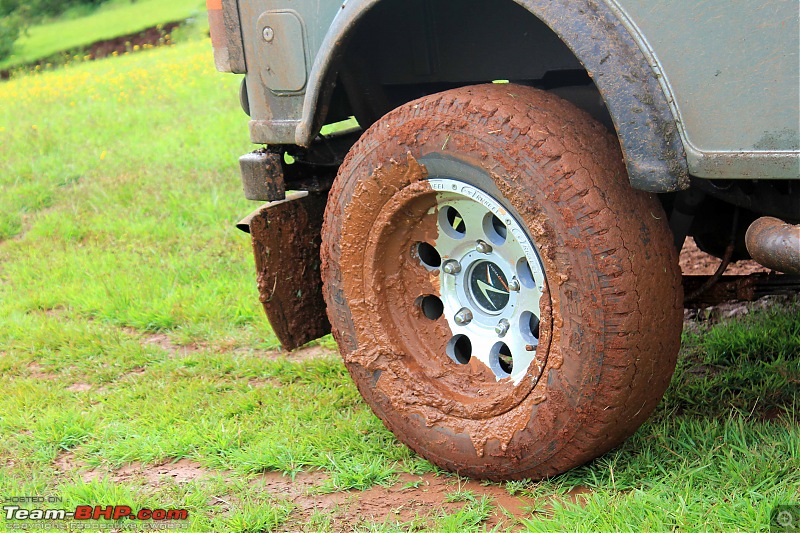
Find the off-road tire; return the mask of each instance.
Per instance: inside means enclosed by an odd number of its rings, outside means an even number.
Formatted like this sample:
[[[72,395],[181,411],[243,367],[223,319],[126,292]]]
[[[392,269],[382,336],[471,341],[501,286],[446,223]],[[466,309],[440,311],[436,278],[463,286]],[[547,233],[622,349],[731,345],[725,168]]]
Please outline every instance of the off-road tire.
[[[674,370],[682,325],[682,288],[677,256],[662,207],[654,195],[631,189],[617,139],[586,113],[550,93],[522,86],[490,84],[455,89],[421,98],[391,111],[364,133],[343,162],[329,197],[323,230],[322,271],[327,310],[343,359],[363,398],[399,440],[438,466],[468,476],[495,480],[550,477],[593,459],[620,444],[642,424],[660,401]],[[395,274],[367,264],[392,249],[387,219],[402,225],[404,213],[386,214],[404,204],[411,222],[417,214],[399,196],[425,195],[425,159],[444,156],[476,171],[458,177],[491,193],[526,227],[541,256],[547,283],[540,305],[543,371],[523,383],[488,383],[490,402],[475,389],[476,377],[458,379],[458,368],[425,337],[427,344],[409,337],[405,323],[421,318],[414,294],[402,295],[392,280]],[[398,257],[396,269],[411,268],[415,257]],[[448,335],[444,317],[435,322],[435,331]]]

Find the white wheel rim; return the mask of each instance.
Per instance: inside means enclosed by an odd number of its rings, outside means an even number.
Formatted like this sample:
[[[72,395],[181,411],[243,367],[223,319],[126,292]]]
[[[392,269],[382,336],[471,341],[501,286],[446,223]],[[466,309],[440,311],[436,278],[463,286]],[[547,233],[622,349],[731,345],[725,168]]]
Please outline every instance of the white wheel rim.
[[[447,178],[435,178],[428,181],[437,195],[437,206],[433,208],[437,215],[438,237],[434,247],[441,257],[440,292],[445,317],[453,334],[447,348],[447,354],[454,362],[463,364],[474,357],[492,370],[497,380],[510,378],[516,386],[529,374],[535,380],[541,372],[540,368],[530,369],[537,355],[540,303],[545,284],[544,269],[535,244],[523,227],[495,198],[481,189],[461,181]],[[469,356],[464,356],[465,337],[471,348]]]

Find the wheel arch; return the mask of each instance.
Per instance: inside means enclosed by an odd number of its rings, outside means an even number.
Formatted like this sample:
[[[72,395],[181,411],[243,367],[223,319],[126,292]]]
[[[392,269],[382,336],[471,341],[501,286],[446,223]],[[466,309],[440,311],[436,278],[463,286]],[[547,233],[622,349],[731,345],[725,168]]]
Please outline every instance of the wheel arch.
[[[549,0],[503,0],[522,7],[544,24],[569,50],[588,74],[599,92],[612,119],[624,154],[630,181],[634,188],[659,193],[676,191],[688,187],[688,172],[686,156],[668,100],[650,63],[625,23],[619,8],[600,0],[575,0],[568,2],[553,2]],[[294,138],[298,145],[309,146],[326,119],[340,70],[349,53],[346,45],[351,38],[365,27],[366,15],[380,5],[387,5],[396,0],[347,0],[330,26],[312,66],[303,104],[302,116]],[[372,33],[380,36],[381,28],[371,28]],[[477,32],[480,28],[480,21],[475,21]]]

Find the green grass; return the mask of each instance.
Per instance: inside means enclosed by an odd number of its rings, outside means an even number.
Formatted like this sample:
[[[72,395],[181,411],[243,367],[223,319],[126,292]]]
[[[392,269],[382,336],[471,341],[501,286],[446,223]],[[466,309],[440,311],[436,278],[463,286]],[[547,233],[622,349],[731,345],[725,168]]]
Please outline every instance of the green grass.
[[[398,474],[438,471],[397,442],[364,404],[336,356],[300,361],[275,356],[278,344],[258,304],[248,239],[232,225],[255,206],[242,199],[237,157],[251,148],[237,97],[238,77],[214,73],[209,42],[204,40],[24,77],[0,85],[0,408],[0,495],[60,495],[67,506],[99,502],[189,509],[192,531],[265,531],[290,526],[299,513],[295,503],[255,482],[261,473],[322,471],[329,480],[316,487],[316,495],[349,489],[356,493],[375,485],[402,487]],[[773,505],[799,501],[800,304],[796,302],[687,332],[676,377],[655,415],[626,444],[591,463],[547,482],[509,482],[507,491],[531,498],[533,509],[521,523],[505,520],[496,530],[565,531],[763,531]],[[357,531],[483,531],[497,504],[478,492],[455,484],[446,499],[456,503],[407,522],[361,520]],[[160,464],[185,458],[201,463],[208,475],[186,482],[150,483],[140,477],[82,479],[86,471],[113,472],[132,463]],[[307,531],[339,531],[334,509],[314,512]],[[563,496],[575,486],[589,487],[582,507]],[[77,465],[64,473],[56,466],[66,457]]]
[[[0,62],[0,69],[8,69],[16,66],[29,64],[67,50],[76,50],[98,41],[134,33],[159,24],[187,19],[191,17],[205,17],[205,3],[201,0],[137,0],[133,3],[128,0],[114,0],[100,7],[88,16],[77,18],[64,17],[61,19],[32,27],[16,42],[14,52],[11,56]]]

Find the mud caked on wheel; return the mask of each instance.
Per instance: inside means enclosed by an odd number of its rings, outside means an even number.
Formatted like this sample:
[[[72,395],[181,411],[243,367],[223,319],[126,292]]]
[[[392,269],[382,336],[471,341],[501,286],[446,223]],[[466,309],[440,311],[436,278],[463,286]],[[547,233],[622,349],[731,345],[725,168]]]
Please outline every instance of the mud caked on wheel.
[[[324,292],[334,333],[346,365],[366,402],[400,440],[436,465],[469,476],[492,479],[540,478],[558,474],[604,453],[633,433],[657,405],[674,370],[682,320],[682,293],[677,259],[663,211],[655,197],[630,188],[617,141],[602,125],[561,98],[528,87],[496,84],[461,88],[425,97],[392,111],[366,131],[341,166],[326,209],[322,249]]]

